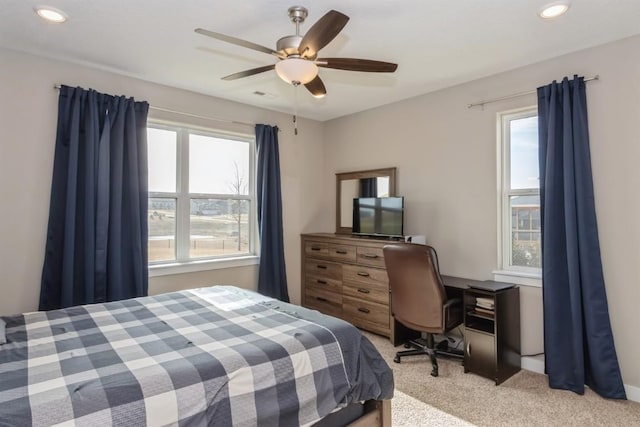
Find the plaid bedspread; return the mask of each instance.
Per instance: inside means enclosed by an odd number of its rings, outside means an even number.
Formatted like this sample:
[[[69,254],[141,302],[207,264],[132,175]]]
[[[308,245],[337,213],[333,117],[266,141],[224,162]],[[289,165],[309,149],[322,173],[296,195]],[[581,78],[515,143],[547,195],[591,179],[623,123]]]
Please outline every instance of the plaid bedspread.
[[[367,340],[354,328],[345,322],[230,286],[216,286],[143,298],[6,317],[7,343],[0,346],[0,425],[15,426],[33,425],[90,426],[112,425],[131,426],[187,425],[288,426],[310,424],[337,408],[357,400],[391,398],[393,387],[391,371]]]

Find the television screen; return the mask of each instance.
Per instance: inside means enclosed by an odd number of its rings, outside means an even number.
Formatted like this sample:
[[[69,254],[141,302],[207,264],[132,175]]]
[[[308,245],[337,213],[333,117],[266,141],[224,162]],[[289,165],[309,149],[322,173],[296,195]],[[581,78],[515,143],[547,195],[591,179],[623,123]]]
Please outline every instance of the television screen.
[[[379,198],[358,198],[353,200],[353,233],[365,235],[398,236],[403,236],[403,197],[383,197]]]

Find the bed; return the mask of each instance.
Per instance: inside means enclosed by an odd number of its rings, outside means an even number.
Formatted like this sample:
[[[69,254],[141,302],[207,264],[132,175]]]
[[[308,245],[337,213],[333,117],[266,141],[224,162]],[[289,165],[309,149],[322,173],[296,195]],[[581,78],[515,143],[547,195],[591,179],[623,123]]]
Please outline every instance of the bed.
[[[0,318],[5,325],[6,343],[0,345],[0,425],[61,425],[123,425],[177,425],[186,426],[219,425],[247,426],[260,425],[279,426],[387,425],[390,421],[390,403],[393,393],[393,373],[375,348],[355,327],[341,320],[232,286],[214,286],[133,299]]]

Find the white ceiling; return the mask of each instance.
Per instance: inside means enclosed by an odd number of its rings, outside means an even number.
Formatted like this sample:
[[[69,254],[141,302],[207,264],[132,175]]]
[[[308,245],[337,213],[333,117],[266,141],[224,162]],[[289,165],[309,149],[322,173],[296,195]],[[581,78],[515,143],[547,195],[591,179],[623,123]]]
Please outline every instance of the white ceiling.
[[[574,0],[568,13],[553,22],[540,19],[536,12],[551,0],[310,0],[298,3],[309,9],[309,16],[301,28],[302,34],[330,9],[338,10],[352,18],[340,34],[320,52],[320,57],[354,57],[399,63],[398,70],[392,74],[362,73],[320,68],[320,74],[327,88],[327,97],[315,100],[302,86],[296,95],[293,87],[281,81],[273,71],[233,81],[221,81],[221,77],[240,71],[274,63],[277,59],[272,56],[205,37],[192,31],[198,27],[226,34],[275,49],[276,39],[295,33],[295,26],[289,21],[287,10],[296,0],[28,0],[8,0],[0,4],[0,46],[95,67],[146,80],[287,113],[292,113],[297,102],[298,115],[323,121],[382,105],[640,33],[640,0]],[[51,24],[43,21],[33,11],[33,6],[44,3],[62,10],[70,16],[65,24]],[[266,96],[255,96],[254,91],[265,92]]]

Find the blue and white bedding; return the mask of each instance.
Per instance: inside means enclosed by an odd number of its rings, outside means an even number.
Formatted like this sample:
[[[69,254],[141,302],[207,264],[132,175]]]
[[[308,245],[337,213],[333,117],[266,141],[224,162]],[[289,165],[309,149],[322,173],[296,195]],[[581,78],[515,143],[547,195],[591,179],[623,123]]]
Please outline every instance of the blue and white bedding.
[[[177,425],[186,426],[221,425],[246,426],[262,425],[287,426],[311,424],[336,409],[357,401],[392,398],[393,374],[371,343],[355,328],[344,321],[230,286],[217,286],[134,299],[5,317],[7,343],[0,345],[0,425],[17,426]]]

